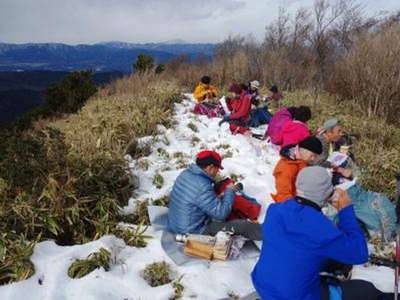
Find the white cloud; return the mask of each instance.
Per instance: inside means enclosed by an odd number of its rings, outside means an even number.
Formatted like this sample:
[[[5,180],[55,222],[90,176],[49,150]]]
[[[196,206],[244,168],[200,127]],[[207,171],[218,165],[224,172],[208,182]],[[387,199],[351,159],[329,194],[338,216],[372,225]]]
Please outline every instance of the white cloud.
[[[314,0],[163,0],[12,0],[0,0],[0,41],[11,42],[41,42],[94,43],[100,41],[118,40],[132,42],[140,42],[163,41],[177,38],[192,42],[217,42],[223,40],[230,34],[251,34],[259,39],[263,37],[266,25],[277,16],[279,7],[285,7],[290,12],[300,7],[310,7]],[[389,10],[400,9],[400,2],[396,0],[387,0],[379,5],[373,0],[368,0],[366,9],[373,11],[385,9]]]

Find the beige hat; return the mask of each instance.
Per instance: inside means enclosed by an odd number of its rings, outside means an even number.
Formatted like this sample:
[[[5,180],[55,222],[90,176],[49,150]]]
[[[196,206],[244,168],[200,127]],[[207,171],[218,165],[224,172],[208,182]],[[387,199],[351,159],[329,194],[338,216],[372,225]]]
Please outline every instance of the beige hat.
[[[259,81],[255,80],[253,81],[251,81],[250,84],[251,87],[256,88],[258,89],[260,86],[260,85]]]
[[[332,129],[337,126],[340,125],[341,125],[339,121],[338,120],[334,118],[335,119],[330,119],[324,122],[324,123],[320,130],[320,133],[323,133],[327,131],[328,130]]]

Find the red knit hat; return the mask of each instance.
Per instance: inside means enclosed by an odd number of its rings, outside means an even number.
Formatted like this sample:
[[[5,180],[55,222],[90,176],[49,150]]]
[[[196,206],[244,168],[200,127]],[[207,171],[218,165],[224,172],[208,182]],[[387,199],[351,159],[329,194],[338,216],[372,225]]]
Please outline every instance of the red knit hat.
[[[197,155],[197,159],[201,159],[203,162],[208,163],[216,166],[220,168],[221,169],[223,169],[222,164],[221,166],[222,159],[220,155],[216,152],[211,150],[206,150],[199,152]]]

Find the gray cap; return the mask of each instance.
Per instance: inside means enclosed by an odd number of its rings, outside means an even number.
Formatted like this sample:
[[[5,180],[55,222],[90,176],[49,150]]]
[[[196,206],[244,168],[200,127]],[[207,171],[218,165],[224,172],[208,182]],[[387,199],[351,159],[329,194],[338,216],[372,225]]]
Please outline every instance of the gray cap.
[[[259,81],[255,80],[250,82],[250,86],[258,89],[260,85]]]
[[[332,129],[337,126],[341,124],[340,123],[337,119],[333,118],[335,119],[330,119],[324,122],[324,123],[320,131],[322,133],[328,130]]]
[[[333,187],[331,178],[326,169],[322,167],[318,166],[310,166],[302,169],[299,173],[297,177],[296,184],[297,196],[304,198],[311,201],[315,203],[321,207],[324,206],[329,197],[333,191]]]

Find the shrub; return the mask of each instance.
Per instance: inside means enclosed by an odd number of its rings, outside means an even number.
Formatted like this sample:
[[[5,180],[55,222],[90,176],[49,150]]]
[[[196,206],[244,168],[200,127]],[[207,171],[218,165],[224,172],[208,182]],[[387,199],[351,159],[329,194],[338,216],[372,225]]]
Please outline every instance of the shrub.
[[[192,146],[195,146],[199,141],[200,143],[200,138],[199,138],[196,136],[192,136],[191,141]]]
[[[0,285],[7,284],[12,282],[19,281],[27,279],[34,274],[34,267],[30,260],[30,257],[32,254],[35,243],[33,242],[27,242],[25,238],[21,236],[16,236],[11,233],[2,233],[0,236]],[[15,236],[8,236],[13,235]]]
[[[49,87],[46,92],[46,96],[42,105],[43,115],[48,116],[57,113],[73,113],[78,111],[92,95],[96,93],[97,89],[95,83],[91,78],[93,71],[78,71],[67,74],[62,80],[62,81]]]
[[[152,201],[152,205],[160,206],[164,206],[167,207],[169,202],[169,196],[167,195],[165,196]]]
[[[191,129],[192,131],[196,133],[198,132],[198,128],[194,123],[190,122],[187,124],[187,127]]]
[[[155,188],[161,189],[164,184],[164,180],[163,176],[158,173],[156,174],[155,175],[153,179],[153,184],[157,187]]]
[[[163,157],[167,159],[171,158],[170,157],[169,153],[164,149],[162,148],[158,148],[157,151],[161,157]]]
[[[159,74],[165,71],[165,66],[162,64],[158,64],[156,68],[155,69],[155,73],[158,74]]]
[[[154,68],[154,59],[152,56],[145,54],[139,54],[137,58],[135,64],[134,62],[133,67],[134,71],[141,73],[146,72],[144,71],[150,70]],[[160,68],[159,70],[160,72],[155,72],[157,73],[161,73]]]
[[[144,201],[137,201],[136,204],[135,212],[132,214],[126,215],[121,217],[121,220],[125,222],[137,225],[150,225],[150,221],[148,213],[147,207],[149,204],[149,200],[147,199]]]
[[[68,269],[68,276],[72,278],[81,278],[85,276],[95,270],[102,267],[106,271],[110,270],[110,265],[111,255],[109,251],[104,248],[100,248],[99,252],[94,252],[88,255],[87,259],[82,260],[78,259],[73,263],[71,265]]]
[[[163,285],[172,282],[170,265],[164,261],[160,262],[155,262],[151,264],[147,265],[143,271],[143,277],[151,287],[155,287]]]
[[[147,226],[137,225],[135,229],[125,228],[124,229],[120,228],[116,229],[113,233],[115,235],[119,238],[123,239],[125,243],[126,244],[133,247],[137,247],[139,248],[146,247],[147,245],[146,239],[148,239],[152,237],[150,235],[146,235],[144,234],[146,231],[148,227]]]
[[[182,275],[172,283],[172,285],[174,289],[174,296],[170,298],[170,300],[174,300],[181,299],[183,296],[184,287],[181,283],[181,281],[183,277],[183,275]]]

